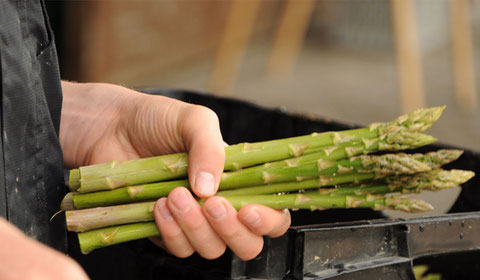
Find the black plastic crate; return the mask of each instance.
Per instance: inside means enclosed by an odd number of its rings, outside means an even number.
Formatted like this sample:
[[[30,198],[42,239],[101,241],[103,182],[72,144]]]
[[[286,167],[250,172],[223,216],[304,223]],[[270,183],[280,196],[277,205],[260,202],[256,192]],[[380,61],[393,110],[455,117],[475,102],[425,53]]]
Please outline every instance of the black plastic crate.
[[[228,251],[218,260],[205,260],[196,255],[185,259],[178,259],[167,254],[145,239],[98,250],[86,256],[80,255],[75,247],[75,236],[71,234],[72,253],[93,279],[309,279],[414,279],[412,268],[413,263],[428,264],[432,271],[442,273],[443,279],[461,279],[454,276],[462,274],[462,279],[477,279],[480,267],[480,211],[480,195],[480,175],[465,184],[460,195],[451,210],[451,214],[406,220],[397,220],[386,219],[382,212],[365,209],[353,209],[318,211],[292,211],[292,227],[287,234],[279,238],[265,238],[265,245],[261,254],[253,260],[246,262],[240,260]],[[147,89],[147,93],[165,95],[191,103],[207,106],[218,114],[224,140],[228,143],[251,142],[309,134],[315,132],[349,129],[356,126],[320,118],[286,113],[282,110],[264,108],[245,102],[187,91]],[[480,153],[466,150],[460,159],[445,167],[471,170],[480,174]],[[435,144],[415,150],[422,152],[444,148],[456,148],[447,145]],[[473,258],[479,261],[464,265]]]

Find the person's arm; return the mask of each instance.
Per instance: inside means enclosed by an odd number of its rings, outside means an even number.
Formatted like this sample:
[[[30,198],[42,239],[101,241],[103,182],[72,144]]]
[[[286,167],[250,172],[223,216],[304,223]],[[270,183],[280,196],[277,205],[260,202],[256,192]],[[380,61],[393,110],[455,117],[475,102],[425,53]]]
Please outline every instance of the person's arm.
[[[26,236],[25,234],[2,218],[0,218],[0,260],[2,260],[0,264],[0,279],[59,279],[86,280],[88,277],[78,264],[68,257]]]
[[[213,195],[217,190],[223,169],[225,156],[223,142],[216,114],[206,107],[188,104],[171,98],[143,94],[118,86],[107,84],[82,84],[62,82],[64,98],[60,132],[60,138],[66,167],[75,167],[115,160],[124,160],[185,151],[189,153],[189,165],[188,170],[190,185],[197,196],[205,198]],[[263,235],[279,236],[287,230],[290,224],[290,217],[288,211],[279,211],[258,205],[248,205],[238,212],[222,197],[210,197],[201,208],[195,201],[191,193],[184,188],[177,188],[171,192],[167,198],[159,199],[154,210],[157,225],[161,233],[163,242],[170,252],[179,257],[187,257],[196,251],[205,258],[218,258],[228,245],[236,255],[245,260],[254,258],[263,248]]]

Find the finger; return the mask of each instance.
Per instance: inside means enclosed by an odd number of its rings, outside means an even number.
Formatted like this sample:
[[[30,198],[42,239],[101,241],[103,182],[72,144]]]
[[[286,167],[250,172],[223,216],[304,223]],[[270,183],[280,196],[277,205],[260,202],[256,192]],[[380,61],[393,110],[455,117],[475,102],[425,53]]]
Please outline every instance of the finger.
[[[175,220],[183,231],[188,239],[194,250],[198,252],[203,257],[207,259],[212,259],[220,257],[224,252],[226,248],[225,242],[217,235],[204,216],[200,207],[191,194],[186,188],[180,187],[170,192],[168,197],[167,204]]]
[[[174,219],[167,205],[167,198],[160,198],[155,204],[154,211],[154,215],[157,226],[161,234],[161,239],[164,245],[168,250],[172,254],[178,257],[183,258],[187,257],[193,254],[194,250],[182,230]],[[158,243],[154,242],[158,245],[162,245]]]
[[[218,117],[212,110],[202,106],[190,106],[184,110],[182,120],[182,133],[186,142],[189,155],[188,170],[189,178],[192,189],[196,195],[202,198],[212,196],[217,191],[224,165],[225,159],[224,143],[220,131]]]
[[[212,197],[205,202],[202,208],[210,224],[221,238],[222,238],[231,250],[242,260],[249,260],[254,258],[261,252],[263,245],[263,237],[252,232],[238,219],[236,210],[227,202],[225,198],[219,197]]]
[[[277,237],[282,235],[288,230],[291,221],[290,214],[288,210],[277,210],[267,207],[260,205],[255,204],[251,204],[244,207],[238,212],[239,219],[255,233],[261,235],[267,235],[271,237]]]

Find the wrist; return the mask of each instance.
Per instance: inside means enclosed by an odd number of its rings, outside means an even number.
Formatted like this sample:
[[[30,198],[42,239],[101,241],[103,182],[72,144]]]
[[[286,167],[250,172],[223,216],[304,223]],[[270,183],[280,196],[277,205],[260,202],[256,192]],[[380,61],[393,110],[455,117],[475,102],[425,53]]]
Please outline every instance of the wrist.
[[[133,98],[135,92],[115,85],[96,83],[75,83],[62,81],[63,97],[63,104],[59,137],[63,152],[65,166],[69,168],[87,164],[89,160],[93,148],[107,130],[115,129],[123,117],[128,115],[127,110],[130,110]]]

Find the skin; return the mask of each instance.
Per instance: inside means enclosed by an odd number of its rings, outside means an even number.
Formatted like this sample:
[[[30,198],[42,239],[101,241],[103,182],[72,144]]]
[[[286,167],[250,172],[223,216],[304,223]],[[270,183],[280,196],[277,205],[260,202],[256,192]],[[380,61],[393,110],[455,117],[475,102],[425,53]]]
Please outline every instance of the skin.
[[[225,160],[224,143],[220,132],[218,119],[215,113],[206,107],[189,104],[166,97],[142,94],[122,87],[106,84],[79,84],[63,82],[64,99],[60,137],[66,167],[72,167],[100,163],[112,160],[124,160],[187,151],[189,155],[189,179],[193,190],[197,196],[204,198],[210,197],[202,207],[197,204],[188,190],[184,188],[178,188],[172,191],[168,197],[160,199],[156,204],[154,213],[164,246],[175,256],[186,257],[196,252],[206,259],[213,259],[222,255],[228,245],[240,259],[248,260],[256,257],[263,247],[263,234],[275,237],[283,234],[290,226],[290,217],[288,212],[275,210],[258,205],[249,205],[238,212],[223,198],[213,196],[218,188]]]
[[[189,155],[189,179],[193,190],[197,196],[208,199],[202,207],[195,203],[192,194],[182,187],[173,190],[167,198],[159,199],[155,205],[154,214],[162,238],[152,238],[153,242],[168,250],[177,257],[187,257],[196,252],[206,259],[213,259],[222,255],[228,245],[240,259],[247,260],[256,257],[263,247],[263,234],[274,237],[282,235],[290,226],[290,216],[288,211],[279,211],[259,205],[248,205],[237,212],[224,198],[213,196],[217,190],[225,159],[224,146],[216,114],[207,108],[189,104],[165,97],[142,94],[122,87],[108,84],[82,84],[61,82],[64,96],[60,132],[60,140],[63,152],[65,167],[70,168],[116,160],[124,160],[187,151]],[[81,267],[70,258],[28,237],[4,220],[0,220],[0,279],[76,279],[89,279]]]

